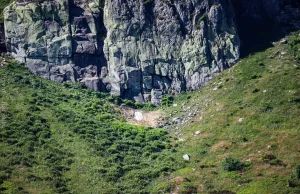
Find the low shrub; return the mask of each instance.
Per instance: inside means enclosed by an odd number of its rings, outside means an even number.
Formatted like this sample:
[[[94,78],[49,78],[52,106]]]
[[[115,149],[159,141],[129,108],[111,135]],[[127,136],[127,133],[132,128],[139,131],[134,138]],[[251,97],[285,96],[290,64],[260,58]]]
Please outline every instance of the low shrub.
[[[188,182],[182,182],[184,183],[180,184],[180,192],[178,193],[186,194],[197,193],[197,188],[192,184],[194,183]]]
[[[272,155],[267,155],[263,156],[263,161],[268,164],[272,165],[283,166],[284,164],[282,161],[282,160],[277,159],[276,156]]]
[[[247,164],[246,164],[242,162],[240,162],[240,160],[232,158],[233,157],[227,157],[223,160],[222,165],[223,169],[226,171],[235,171],[243,169],[243,168],[247,167]]]

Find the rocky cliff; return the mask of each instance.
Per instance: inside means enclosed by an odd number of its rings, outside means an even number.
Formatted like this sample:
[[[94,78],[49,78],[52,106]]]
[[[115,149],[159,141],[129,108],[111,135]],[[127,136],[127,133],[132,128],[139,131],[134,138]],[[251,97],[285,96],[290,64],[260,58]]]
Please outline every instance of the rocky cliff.
[[[157,104],[163,93],[177,93],[184,90],[195,90],[206,84],[211,78],[224,69],[233,65],[239,58],[239,40],[235,23],[234,11],[230,0],[126,0],[92,0],[88,1],[80,0],[56,0],[46,1],[18,0],[5,9],[5,28],[7,47],[16,59],[24,63],[34,73],[45,78],[58,82],[71,81],[78,81],[95,90],[112,92],[112,94],[142,102],[152,101]]]
[[[59,82],[70,81],[80,81],[88,87],[98,91],[106,91],[118,96],[142,102],[151,101],[158,104],[163,93],[178,93],[182,91],[198,89],[204,85],[219,72],[232,65],[239,59],[240,37],[245,48],[252,52],[269,43],[274,34],[278,34],[286,28],[295,29],[300,29],[300,3],[296,0],[184,0],[87,0],[17,0],[5,9],[5,31],[7,48],[17,60],[24,63],[34,73],[48,79]],[[275,29],[273,24],[280,25]],[[258,33],[253,29],[261,29]]]

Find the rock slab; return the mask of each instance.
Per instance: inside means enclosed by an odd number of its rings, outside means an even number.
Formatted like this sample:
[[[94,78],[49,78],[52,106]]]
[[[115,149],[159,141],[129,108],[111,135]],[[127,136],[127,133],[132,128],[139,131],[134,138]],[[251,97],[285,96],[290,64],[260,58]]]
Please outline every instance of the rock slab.
[[[160,104],[162,95],[167,93],[176,94],[182,91],[199,89],[220,72],[234,64],[239,58],[239,51],[240,43],[235,22],[234,11],[230,0],[159,0],[126,0],[112,0],[108,1],[96,0],[57,0],[38,2],[27,0],[18,0],[4,10],[6,43],[8,49],[17,60],[25,64],[34,73],[40,76],[57,82],[76,81],[84,83],[88,87],[97,91],[106,91],[121,97],[141,102],[146,102],[150,101],[155,104]]]

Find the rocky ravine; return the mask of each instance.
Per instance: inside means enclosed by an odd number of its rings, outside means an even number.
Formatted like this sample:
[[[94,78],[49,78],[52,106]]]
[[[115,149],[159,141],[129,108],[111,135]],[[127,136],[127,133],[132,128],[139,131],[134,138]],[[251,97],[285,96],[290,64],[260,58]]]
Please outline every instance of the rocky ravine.
[[[80,0],[50,0],[37,3],[32,0],[18,0],[5,9],[5,29],[7,48],[17,60],[24,63],[34,73],[45,78],[58,82],[71,81],[81,81],[88,87],[98,91],[107,91],[115,95],[142,102],[151,102],[158,104],[163,93],[177,93],[184,90],[197,89],[203,86],[214,76],[226,68],[232,66],[239,58],[239,39],[235,23],[234,11],[230,0],[117,0],[93,0],[88,1]]]

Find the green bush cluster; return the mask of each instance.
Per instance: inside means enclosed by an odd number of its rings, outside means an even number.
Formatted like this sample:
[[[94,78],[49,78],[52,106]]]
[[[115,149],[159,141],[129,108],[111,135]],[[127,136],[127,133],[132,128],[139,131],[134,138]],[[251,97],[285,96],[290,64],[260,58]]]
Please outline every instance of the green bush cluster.
[[[223,169],[226,171],[236,171],[241,170],[246,167],[247,167],[247,164],[246,164],[242,162],[240,162],[240,160],[230,157],[227,157],[223,160],[222,165]]]
[[[103,93],[94,92],[84,88],[79,84],[70,83],[58,84],[37,77],[28,72],[26,68],[14,63],[12,63],[0,69],[1,80],[0,101],[6,104],[7,109],[1,109],[0,144],[0,178],[0,189],[7,192],[12,188],[19,187],[25,191],[32,185],[49,193],[77,193],[79,188],[88,193],[149,193],[151,189],[150,185],[157,178],[180,168],[184,163],[178,162],[173,154],[175,150],[170,144],[169,135],[165,130],[131,125],[124,123],[122,116],[112,107],[111,102],[123,103],[116,98]],[[23,177],[26,181],[19,183],[14,183],[9,181],[18,176]],[[18,166],[27,169],[26,173],[18,174]],[[86,177],[82,181],[81,177]]]
[[[170,95],[164,95],[162,99],[162,104],[161,102],[162,106],[170,106],[174,101],[174,96]]]
[[[300,31],[296,32],[295,32],[294,36],[291,37],[288,42],[289,45],[291,50],[295,56],[296,59],[299,60],[300,60],[300,37],[299,35]]]
[[[273,165],[284,166],[284,165],[282,160],[277,159],[277,157],[271,154],[267,155],[264,155],[263,157],[263,161],[268,164]]]

